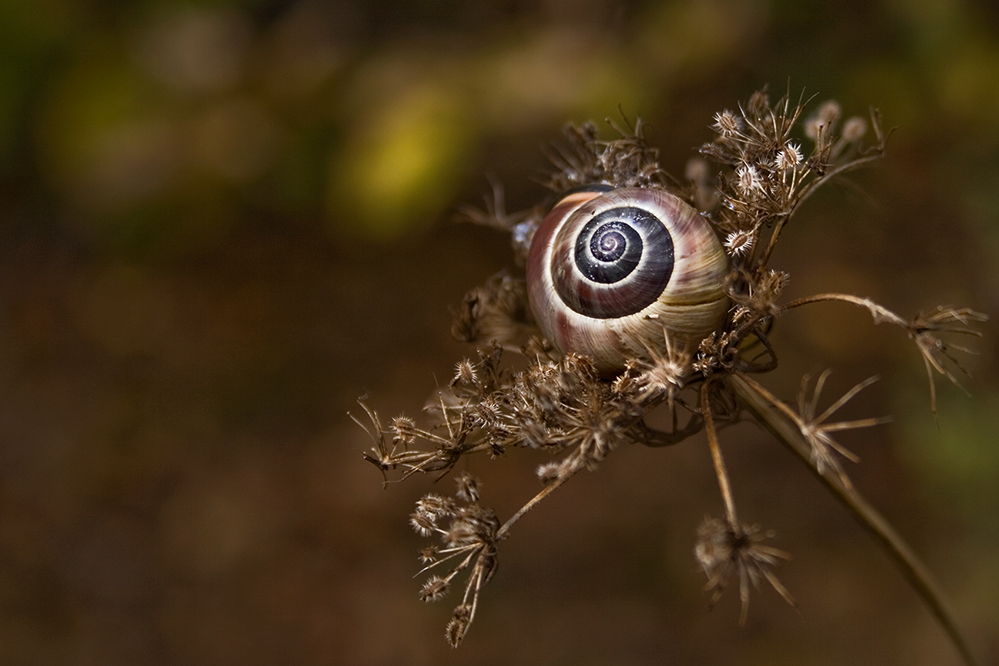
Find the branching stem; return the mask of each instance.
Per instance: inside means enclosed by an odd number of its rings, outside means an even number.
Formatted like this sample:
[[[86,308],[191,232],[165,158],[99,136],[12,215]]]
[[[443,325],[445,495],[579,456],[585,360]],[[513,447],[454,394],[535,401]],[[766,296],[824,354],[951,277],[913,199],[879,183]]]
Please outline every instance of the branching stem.
[[[873,123],[879,142],[869,154],[837,165],[803,187],[793,205],[777,223],[767,245],[766,249],[760,259],[759,265],[766,266],[775,247],[778,238],[783,228],[804,201],[808,199],[812,193],[825,183],[844,174],[881,159],[884,154],[884,145],[886,138],[880,130],[880,118],[872,117]]]
[[[846,485],[838,475],[828,470],[819,472],[812,460],[809,446],[794,423],[782,413],[781,402],[755,381],[740,372],[729,378],[728,383],[744,404],[777,439],[806,465],[836,498],[848,508],[855,518],[874,538],[877,543],[894,561],[902,573],[929,608],[960,654],[966,666],[977,666],[977,662],[964,635],[961,631],[934,578],[912,549],[879,512],[865,500],[855,488]]]

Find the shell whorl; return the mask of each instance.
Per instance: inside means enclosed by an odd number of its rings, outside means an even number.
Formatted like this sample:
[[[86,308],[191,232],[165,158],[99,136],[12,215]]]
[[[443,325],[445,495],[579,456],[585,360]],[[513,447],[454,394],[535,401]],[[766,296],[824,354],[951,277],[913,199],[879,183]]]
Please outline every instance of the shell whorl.
[[[625,188],[608,191],[596,189],[569,193],[552,208],[535,233],[528,258],[527,273],[529,299],[537,323],[548,338],[563,352],[571,351],[591,355],[603,372],[621,369],[627,359],[648,357],[650,350],[664,347],[664,326],[674,346],[694,346],[719,327],[729,304],[723,290],[729,262],[710,224],[683,200],[659,189]]]

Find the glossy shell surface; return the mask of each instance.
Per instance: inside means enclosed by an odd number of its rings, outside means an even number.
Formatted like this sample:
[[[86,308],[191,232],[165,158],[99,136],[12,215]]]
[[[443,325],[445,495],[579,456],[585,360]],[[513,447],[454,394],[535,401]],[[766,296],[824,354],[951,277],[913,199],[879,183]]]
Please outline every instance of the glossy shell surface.
[[[577,191],[564,196],[542,221],[533,238],[527,264],[528,295],[535,318],[545,335],[562,351],[592,355],[600,371],[609,372],[622,368],[628,358],[647,358],[650,350],[664,348],[664,326],[674,347],[695,349],[702,339],[720,326],[729,305],[723,289],[729,265],[725,252],[707,220],[679,198],[661,190],[646,188],[624,188],[607,191]],[[637,232],[625,229],[638,224]]]

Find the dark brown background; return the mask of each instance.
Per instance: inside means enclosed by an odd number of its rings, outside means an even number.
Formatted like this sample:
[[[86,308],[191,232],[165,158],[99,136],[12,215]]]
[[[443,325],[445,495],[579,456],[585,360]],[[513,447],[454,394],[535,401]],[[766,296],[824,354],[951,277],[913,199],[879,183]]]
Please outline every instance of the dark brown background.
[[[426,607],[417,600],[417,538],[405,523],[414,500],[435,486],[424,477],[383,489],[379,473],[360,459],[369,442],[345,414],[363,392],[383,415],[415,414],[468,350],[449,338],[449,306],[512,259],[506,240],[492,231],[449,223],[455,204],[480,202],[490,173],[506,183],[511,209],[536,203],[543,147],[567,120],[642,115],[673,173],[709,135],[711,116],[760,88],[837,98],[850,115],[878,105],[895,131],[886,161],[856,177],[857,189],[832,187],[809,202],[784,237],[774,263],[792,274],[787,296],[838,290],[872,297],[905,315],[942,303],[999,312],[999,18],[992,3],[967,1],[623,3],[600,0],[525,2],[136,2],[6,0],[0,6],[0,642],[0,662],[24,664],[907,664],[956,664],[955,654],[911,590],[867,537],[786,452],[748,425],[723,434],[740,514],[777,530],[776,545],[795,554],[779,574],[801,605],[791,610],[769,589],[754,596],[747,628],[738,629],[734,590],[709,614],[692,554],[695,528],[704,515],[722,512],[707,452],[700,437],[672,450],[620,449],[596,472],[578,478],[517,525],[465,645],[453,652],[442,638],[451,603]],[[971,397],[941,384],[939,424],[932,419],[921,360],[903,335],[846,306],[827,305],[789,315],[774,335],[782,363],[767,385],[792,400],[802,374],[833,367],[829,398],[873,373],[883,378],[844,411],[846,417],[893,414],[893,424],[839,438],[863,458],[850,475],[935,570],[980,656],[999,659],[999,450],[995,445],[999,389],[994,322],[969,360]],[[473,460],[467,468],[484,478],[485,500],[507,516],[537,490],[533,454],[519,452],[499,461]]]

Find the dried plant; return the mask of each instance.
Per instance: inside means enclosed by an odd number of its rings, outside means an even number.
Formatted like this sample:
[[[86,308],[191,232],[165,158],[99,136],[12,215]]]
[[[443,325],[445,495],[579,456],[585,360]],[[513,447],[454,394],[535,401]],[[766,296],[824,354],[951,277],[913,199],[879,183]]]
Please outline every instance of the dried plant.
[[[408,477],[417,472],[445,475],[466,455],[485,452],[494,459],[518,448],[540,449],[553,457],[537,469],[542,490],[504,522],[481,503],[475,480],[461,472],[455,497],[423,496],[410,520],[417,533],[440,541],[420,551],[425,572],[431,572],[419,595],[428,602],[442,598],[460,575],[465,574],[464,593],[446,630],[449,643],[458,646],[473,620],[481,592],[496,571],[499,546],[520,518],[582,469],[592,470],[620,444],[673,445],[705,431],[726,511],[724,518],[707,517],[698,531],[694,555],[709,579],[706,588],[714,604],[733,575],[737,578],[744,622],[751,588],[765,581],[790,603],[794,603],[774,571],[787,554],[764,543],[773,532],[739,520],[718,437],[718,427],[749,414],[796,455],[851,510],[895,560],[934,613],[968,664],[975,660],[928,572],[900,537],[852,486],[839,458],[856,459],[832,438],[834,432],[883,423],[882,418],[830,423],[833,414],[876,378],[865,380],[823,409],[819,398],[829,372],[803,379],[796,409],[771,394],[753,377],[776,368],[778,358],[767,336],[773,322],[792,309],[816,302],[845,302],[867,309],[876,322],[902,327],[922,355],[930,382],[930,406],[936,412],[935,373],[956,384],[954,352],[969,351],[944,339],[948,335],[979,335],[972,325],[987,318],[969,309],[938,308],[908,320],[867,299],[845,294],[823,294],[784,303],[779,300],[788,275],[768,266],[775,246],[792,216],[817,187],[883,157],[887,138],[878,111],[840,123],[840,106],[829,101],[803,119],[804,104],[785,97],[773,104],[762,90],[736,111],[724,110],[714,117],[715,138],[701,147],[682,181],[671,178],[659,167],[657,151],[645,142],[641,121],[623,129],[611,123],[617,137],[602,141],[594,124],[570,125],[550,158],[555,168],[545,184],[555,194],[627,188],[669,192],[699,211],[723,244],[727,268],[723,286],[726,307],[720,325],[709,334],[683,343],[664,320],[659,335],[632,343],[625,361],[615,368],[543,335],[532,315],[525,278],[503,271],[467,295],[457,312],[452,333],[461,340],[481,344],[476,357],[459,362],[453,379],[428,410],[431,425],[423,429],[408,417],[397,417],[388,425],[362,400],[374,446],[364,457],[388,476]],[[517,214],[506,214],[501,188],[497,185],[485,211],[467,210],[468,218],[511,233],[515,259],[522,266],[528,259],[533,238],[551,208],[551,201]],[[662,404],[672,413],[672,429],[661,432],[646,425],[643,417]],[[506,351],[525,355],[530,366],[516,373],[501,362]],[[660,326],[657,315],[648,315],[645,325]]]

